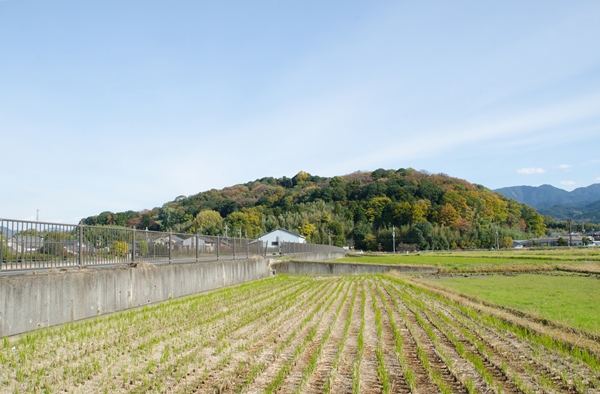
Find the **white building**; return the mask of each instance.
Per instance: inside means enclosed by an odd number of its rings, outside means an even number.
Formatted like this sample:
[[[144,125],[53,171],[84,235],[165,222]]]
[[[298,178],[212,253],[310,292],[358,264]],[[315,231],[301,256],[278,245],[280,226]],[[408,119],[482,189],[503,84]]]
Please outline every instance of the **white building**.
[[[306,238],[303,236],[281,228],[263,235],[258,239],[264,243],[262,244],[268,247],[278,248],[281,244],[283,242],[306,243]]]

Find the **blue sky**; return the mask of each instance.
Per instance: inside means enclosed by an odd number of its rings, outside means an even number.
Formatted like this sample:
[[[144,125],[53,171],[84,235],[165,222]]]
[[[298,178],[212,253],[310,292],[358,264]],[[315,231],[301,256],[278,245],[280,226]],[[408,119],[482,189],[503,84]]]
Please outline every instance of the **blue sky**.
[[[411,168],[458,177],[493,189],[507,186],[548,184],[568,190],[600,182],[600,2],[596,1],[329,1],[304,1],[94,0],[0,0],[0,155],[1,159],[0,218],[34,219],[39,208],[40,220],[72,223],[103,211],[141,210],[161,205],[180,196],[268,177],[294,176],[300,169],[321,176],[341,175],[360,170]]]

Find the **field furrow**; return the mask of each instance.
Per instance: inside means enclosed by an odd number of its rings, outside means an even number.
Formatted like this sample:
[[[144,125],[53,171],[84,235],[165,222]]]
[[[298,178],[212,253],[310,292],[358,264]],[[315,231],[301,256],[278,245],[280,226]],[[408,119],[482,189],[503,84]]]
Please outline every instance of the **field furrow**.
[[[416,393],[428,393],[440,391],[438,385],[434,382],[422,360],[423,356],[420,356],[419,345],[408,325],[406,311],[400,307],[400,296],[393,288],[385,286],[386,303],[392,312],[393,319],[402,337],[402,354],[398,356],[406,362],[405,376],[409,375],[409,384]]]
[[[383,391],[394,393],[406,393],[411,392],[411,387],[406,378],[405,364],[405,360],[398,357],[398,350],[401,350],[401,344],[404,338],[395,338],[400,334],[397,330],[396,323],[391,321],[392,317],[389,313],[391,311],[386,304],[385,294],[383,292],[381,283],[378,280],[374,290],[375,294],[376,307],[380,314],[380,317],[382,329],[380,346],[383,352],[383,359],[389,382],[389,387]]]
[[[349,293],[340,311],[339,316],[340,322],[333,327],[329,337],[322,349],[321,356],[317,361],[314,373],[308,378],[304,392],[308,393],[317,394],[327,392],[331,385],[332,374],[339,363],[339,358],[344,347],[352,318],[352,310],[354,306],[357,290],[357,285],[356,281],[352,281]],[[343,318],[344,324],[340,324]]]
[[[373,309],[372,284],[368,278],[365,282],[365,301],[364,324],[364,349],[362,353],[362,359],[360,365],[360,393],[380,393],[382,390],[382,384],[378,374],[378,362],[377,351],[379,343],[374,307]]]
[[[303,352],[314,336],[321,322],[330,310],[331,306],[336,299],[337,291],[340,285],[339,282],[334,285],[327,288],[327,293],[320,297],[314,309],[308,314],[304,318],[301,322],[293,327],[291,333],[281,345],[275,349],[274,353],[270,354],[268,359],[259,361],[264,363],[267,367],[244,391],[249,393],[268,392],[273,392],[277,391],[287,376],[291,367],[296,360]]]
[[[343,286],[338,292],[335,301],[330,307],[330,311],[316,329],[314,338],[307,346],[305,350],[298,358],[290,370],[278,391],[284,393],[300,392],[305,386],[306,382],[311,376],[321,355],[323,346],[328,339],[334,326],[338,323],[339,313],[345,302],[348,296],[349,288],[348,283],[344,281]]]
[[[241,372],[250,368],[254,360],[253,352],[247,351],[251,348],[258,350],[264,346],[273,343],[272,335],[282,329],[281,324],[293,313],[306,306],[306,305],[298,301],[304,299],[309,300],[318,294],[322,287],[314,286],[307,286],[302,289],[298,289],[289,294],[280,294],[278,300],[270,305],[270,311],[252,309],[245,315],[251,318],[247,324],[238,324],[237,330],[231,330],[229,334],[221,337],[219,343],[216,347],[206,347],[207,351],[212,349],[213,355],[205,360],[201,372],[193,374],[183,381],[178,383],[174,390],[184,388],[193,388],[200,391],[208,391],[213,388],[222,390],[227,387],[233,387],[240,383],[240,379],[244,376]]]
[[[362,308],[360,300],[364,290],[363,281],[357,281],[356,286],[357,293],[354,296],[354,303],[352,307],[352,312],[350,316],[350,322],[343,346],[339,352],[338,363],[331,373],[324,391],[347,393],[351,393],[353,388],[354,365],[358,354],[358,336],[360,331],[361,325]]]

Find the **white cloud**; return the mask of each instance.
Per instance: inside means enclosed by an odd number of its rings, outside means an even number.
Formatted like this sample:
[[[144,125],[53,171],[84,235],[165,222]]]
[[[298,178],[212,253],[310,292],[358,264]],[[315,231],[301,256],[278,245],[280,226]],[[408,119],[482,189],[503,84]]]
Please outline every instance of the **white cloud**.
[[[541,174],[545,173],[545,170],[542,168],[524,168],[516,170],[518,171],[516,172],[520,174],[525,174],[529,175],[534,174]]]
[[[572,165],[566,164],[561,164],[556,167],[560,169],[566,169],[564,170],[572,168]]]
[[[563,180],[565,181],[561,181],[560,184],[566,186],[572,186],[576,184],[577,183],[571,180]]]

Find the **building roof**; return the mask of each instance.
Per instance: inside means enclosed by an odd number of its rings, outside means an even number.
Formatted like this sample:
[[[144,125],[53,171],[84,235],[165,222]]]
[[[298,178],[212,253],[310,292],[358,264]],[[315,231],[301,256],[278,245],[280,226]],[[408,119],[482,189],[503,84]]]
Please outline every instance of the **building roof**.
[[[273,233],[277,231],[282,231],[294,236],[305,239],[306,237],[288,230],[281,228],[279,228],[277,229],[264,234],[259,238],[261,238],[265,236]]]

